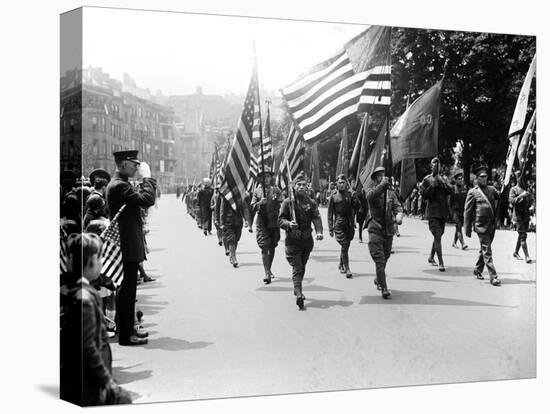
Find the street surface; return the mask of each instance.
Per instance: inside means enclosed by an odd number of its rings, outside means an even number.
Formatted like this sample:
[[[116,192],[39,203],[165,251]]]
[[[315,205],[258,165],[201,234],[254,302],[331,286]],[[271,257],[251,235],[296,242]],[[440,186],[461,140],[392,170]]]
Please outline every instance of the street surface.
[[[408,217],[400,227],[401,237],[394,237],[395,254],[390,258],[387,269],[391,300],[383,300],[373,284],[374,268],[366,243],[360,245],[357,235],[350,248],[350,266],[355,276],[349,280],[338,272],[339,244],[328,236],[325,207],[321,209],[325,240],[315,242],[303,284],[307,310],[299,311],[295,303],[289,265],[284,257],[284,231],[273,263],[274,281],[269,287],[263,284],[263,267],[254,234],[244,229],[237,253],[240,268],[232,268],[214,234],[205,238],[175,194],[165,194],[158,202],[158,208],[150,208],[148,243],[150,250],[144,269],[157,281],[138,286],[138,308],[144,312],[144,326],[150,333],[148,345],[140,347],[121,347],[112,342],[114,378],[132,393],[136,403],[260,395],[534,377],[536,362],[536,265],[512,259],[517,232],[498,231],[493,244],[494,260],[503,286],[493,288],[487,279],[479,282],[472,274],[479,244],[475,232],[467,242],[471,248],[462,251],[451,247],[454,226],[448,225],[443,238],[443,252],[447,271],[443,273],[426,262],[432,239],[426,221]],[[536,260],[535,233],[528,233],[528,244],[532,257]]]

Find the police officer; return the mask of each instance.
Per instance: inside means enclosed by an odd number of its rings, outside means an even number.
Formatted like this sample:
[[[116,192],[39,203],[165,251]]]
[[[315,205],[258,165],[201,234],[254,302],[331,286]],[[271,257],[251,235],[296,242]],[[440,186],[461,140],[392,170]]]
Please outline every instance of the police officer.
[[[207,177],[203,179],[203,188],[199,190],[197,196],[199,207],[200,218],[201,224],[203,230],[203,234],[206,236],[211,233],[212,225],[212,219],[211,200],[214,192],[211,186],[211,180]]]
[[[527,233],[529,226],[531,211],[533,207],[534,199],[531,193],[527,190],[527,186],[524,178],[518,174],[517,185],[510,190],[509,201],[513,209],[513,222],[518,235],[513,257],[519,260],[523,260],[519,254],[520,246],[524,253],[526,263],[532,263],[532,259],[530,258],[526,241],[527,239]]]
[[[261,252],[265,275],[263,281],[266,285],[271,283],[271,278],[274,276],[271,270],[272,263],[274,259],[275,250],[280,239],[280,230],[278,220],[281,205],[283,197],[280,189],[273,185],[273,174],[271,170],[266,167],[258,173],[258,182],[260,183],[253,193],[251,203],[251,215],[257,214],[256,225],[256,240]],[[265,191],[263,186],[265,182]]]
[[[145,163],[140,163],[137,157],[138,150],[113,152],[117,169],[106,189],[107,205],[111,221],[123,205],[125,206],[118,219],[124,276],[120,287],[117,310],[119,333],[119,345],[141,345],[147,343],[147,339],[138,336],[134,329],[136,290],[138,269],[139,263],[145,260],[145,251],[142,216],[139,208],[147,208],[154,205],[156,197],[156,181],[150,177],[150,167]],[[138,167],[143,180],[141,187],[135,188],[129,183],[129,179],[137,173]]]
[[[457,243],[459,240],[463,250],[466,250],[468,246],[465,244],[462,229],[464,221],[464,206],[467,193],[467,189],[464,183],[464,175],[462,171],[458,171],[454,176],[455,181],[453,194],[451,196],[451,207],[453,218],[455,225],[455,232],[452,247],[459,248]]]
[[[340,273],[345,274],[347,278],[352,278],[352,273],[349,267],[349,255],[348,253],[351,241],[354,236],[354,210],[359,208],[359,203],[348,189],[348,182],[345,175],[340,175],[337,179],[337,190],[330,195],[328,202],[328,219],[329,235],[332,237],[336,236],[336,240],[341,245],[341,250],[339,267]]]
[[[440,160],[435,156],[431,161],[431,165],[432,173],[423,178],[420,188],[420,192],[423,198],[427,202],[425,219],[428,218],[429,229],[433,236],[432,248],[428,260],[431,265],[438,266],[440,271],[445,271],[442,253],[441,239],[445,229],[445,221],[449,214],[448,196],[453,194],[453,188],[446,176],[440,173]],[[437,264],[434,259],[436,252],[437,254],[439,263]]]
[[[402,207],[393,189],[391,188],[389,178],[385,176],[385,170],[382,166],[375,168],[371,176],[373,182],[370,187],[366,190],[366,197],[368,205],[367,229],[369,236],[369,241],[368,243],[370,255],[375,263],[376,275],[375,284],[385,300],[392,295],[387,286],[385,270],[386,264],[391,254],[393,238],[395,231],[395,224],[402,224]]]
[[[323,240],[323,232],[322,223],[317,204],[307,196],[306,189],[306,180],[301,172],[293,182],[295,198],[291,197],[285,199],[282,204],[279,216],[279,226],[286,231],[285,248],[285,252],[288,263],[292,266],[292,277],[296,299],[296,303],[300,310],[304,309],[304,303],[305,297],[302,290],[302,283],[308,259],[314,244],[311,225],[313,223],[316,233],[316,240]]]
[[[491,244],[494,237],[496,228],[495,224],[495,216],[499,193],[493,186],[487,185],[488,173],[488,168],[485,166],[480,166],[475,171],[477,178],[477,185],[468,192],[466,198],[464,215],[465,235],[469,238],[471,237],[472,227],[478,235],[480,242],[480,249],[478,258],[473,273],[480,280],[484,279],[482,272],[486,265],[489,272],[491,285],[496,286],[500,286],[501,282],[498,278],[496,270],[493,262]]]

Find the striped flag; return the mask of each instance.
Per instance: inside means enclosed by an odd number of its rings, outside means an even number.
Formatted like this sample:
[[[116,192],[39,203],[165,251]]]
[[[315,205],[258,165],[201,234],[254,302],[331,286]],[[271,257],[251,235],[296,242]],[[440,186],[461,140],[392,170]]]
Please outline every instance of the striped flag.
[[[251,194],[252,194],[257,179],[259,166],[258,168],[258,166],[261,161],[259,158],[254,155],[254,153],[251,153],[250,164],[250,175],[248,184],[247,189],[250,195]]]
[[[68,253],[67,238],[68,238],[67,234],[64,229],[60,225],[60,272],[65,274],[68,270],[69,255]]]
[[[391,101],[391,60],[390,49],[391,27],[371,26],[344,46],[344,50],[315,66],[295,82],[281,91],[290,113],[297,123],[306,142],[324,135],[329,137],[358,112],[365,112],[375,109],[387,109]]]
[[[123,275],[122,254],[120,248],[120,239],[118,218],[125,207],[125,205],[123,205],[111,221],[109,225],[100,236],[103,241],[102,252],[102,266],[101,273],[111,278],[115,286],[119,286],[122,281]]]
[[[271,133],[270,126],[270,115],[269,104],[267,110],[267,115],[265,124],[264,128],[263,141],[263,154],[264,166],[273,171],[273,149]]]
[[[290,169],[290,173],[291,179],[294,179],[299,173],[303,171],[304,145],[304,140],[300,134],[292,124],[291,126],[281,161],[279,165],[279,172],[277,176],[278,186],[283,189],[286,188],[287,174],[287,162]]]
[[[253,129],[254,122],[258,97],[258,85],[257,70],[255,65],[245,101],[243,111],[238,123],[237,129],[225,168],[223,180],[219,191],[230,204],[233,209],[237,210],[237,205],[244,200],[246,189],[249,179],[252,147]],[[259,118],[259,106],[257,117]]]

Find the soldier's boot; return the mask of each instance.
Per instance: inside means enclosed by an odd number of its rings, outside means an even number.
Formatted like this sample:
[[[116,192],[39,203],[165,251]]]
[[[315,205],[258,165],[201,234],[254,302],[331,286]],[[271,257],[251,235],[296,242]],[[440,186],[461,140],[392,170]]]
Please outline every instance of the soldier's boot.
[[[490,284],[494,286],[499,286],[501,285],[501,281],[499,280],[497,275],[492,276],[491,274],[490,280]]]
[[[527,244],[525,240],[522,240],[521,242],[521,246],[524,253],[526,263],[532,263],[532,260],[529,255]]]
[[[238,268],[238,264],[236,256],[236,247],[233,243],[228,246],[229,250],[229,259],[234,268]]]
[[[346,278],[352,278],[353,275],[350,269],[349,264],[349,257],[347,253],[347,251],[344,257],[344,263]]]
[[[521,241],[518,236],[518,238],[516,244],[515,250],[512,256],[518,260],[523,260],[523,259],[519,254],[519,250],[521,246]]]
[[[304,308],[304,304],[305,296],[303,295],[302,288],[301,286],[296,286],[294,290],[294,293],[296,297],[296,304],[300,310],[303,310]]]
[[[261,255],[262,257],[262,261],[264,268],[265,275],[263,281],[266,285],[271,283],[270,259],[269,251],[265,249],[263,249]]]
[[[275,277],[276,276],[272,273],[271,269],[274,258],[275,253],[275,249],[273,248],[272,247],[269,251],[269,273],[271,278]]]

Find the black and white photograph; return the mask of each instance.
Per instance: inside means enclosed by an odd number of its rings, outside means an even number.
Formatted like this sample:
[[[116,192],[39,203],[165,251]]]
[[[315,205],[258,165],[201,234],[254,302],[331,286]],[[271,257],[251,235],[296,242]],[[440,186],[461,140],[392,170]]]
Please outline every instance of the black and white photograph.
[[[60,15],[59,186],[60,226],[60,399],[84,406],[182,401],[532,378],[536,377],[537,214],[537,39],[535,35],[253,17],[161,11],[82,7]]]

